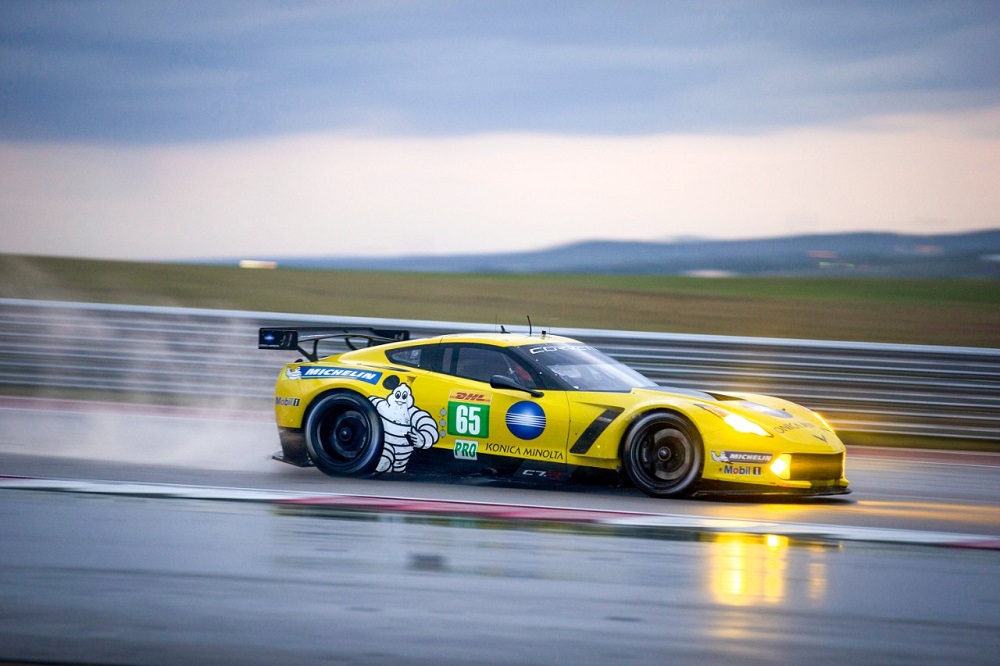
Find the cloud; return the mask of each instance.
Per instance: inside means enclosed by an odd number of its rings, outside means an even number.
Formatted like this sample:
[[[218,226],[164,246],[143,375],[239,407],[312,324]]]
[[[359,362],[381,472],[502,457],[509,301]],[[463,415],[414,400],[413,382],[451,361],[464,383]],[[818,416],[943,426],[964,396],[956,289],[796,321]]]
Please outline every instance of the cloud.
[[[724,238],[848,230],[950,231],[996,226],[1000,87],[1000,6],[992,2],[919,0],[903,3],[778,1],[451,2],[237,2],[101,1],[74,3],[35,1],[5,2],[0,35],[0,206],[5,251],[97,257],[163,259],[192,257],[479,252],[536,248],[582,238],[656,239],[691,234]]]
[[[877,117],[841,126],[788,130],[749,136],[670,134],[639,137],[595,137],[583,135],[489,134],[471,136],[398,138],[330,133],[250,140],[146,147],[81,144],[0,143],[0,219],[4,220],[5,252],[116,258],[160,259],[306,255],[390,255],[531,249],[563,243],[572,238],[662,239],[681,235],[732,238],[872,229],[931,233],[997,227],[1000,198],[994,179],[1000,171],[1000,109],[973,113]]]
[[[996,3],[919,1],[903,3],[837,2],[489,2],[127,2],[56,3],[35,0],[5,3],[0,32],[0,79],[5,83],[0,109],[0,140],[184,143],[315,133],[363,131],[396,136],[480,135],[486,133],[567,133],[593,136],[698,133],[752,134],[871,116],[987,108],[1000,104],[1000,7]]]

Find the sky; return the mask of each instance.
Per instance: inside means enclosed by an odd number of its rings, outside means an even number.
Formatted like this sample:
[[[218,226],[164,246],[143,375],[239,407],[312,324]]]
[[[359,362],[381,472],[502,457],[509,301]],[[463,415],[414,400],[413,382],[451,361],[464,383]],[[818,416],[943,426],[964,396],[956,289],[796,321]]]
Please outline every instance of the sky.
[[[539,249],[589,239],[752,238],[847,231],[887,231],[931,235],[1000,227],[1000,1],[616,1],[210,2],[0,1],[0,252],[114,259],[164,260],[475,253]]]

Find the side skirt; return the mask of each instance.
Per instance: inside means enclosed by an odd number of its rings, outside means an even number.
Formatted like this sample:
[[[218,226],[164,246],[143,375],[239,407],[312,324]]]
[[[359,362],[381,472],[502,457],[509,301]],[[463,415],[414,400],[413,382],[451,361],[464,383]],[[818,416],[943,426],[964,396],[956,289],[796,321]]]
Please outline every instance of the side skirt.
[[[314,467],[306,452],[304,431],[301,429],[296,429],[279,427],[278,431],[282,449],[271,457],[275,460],[299,467]]]

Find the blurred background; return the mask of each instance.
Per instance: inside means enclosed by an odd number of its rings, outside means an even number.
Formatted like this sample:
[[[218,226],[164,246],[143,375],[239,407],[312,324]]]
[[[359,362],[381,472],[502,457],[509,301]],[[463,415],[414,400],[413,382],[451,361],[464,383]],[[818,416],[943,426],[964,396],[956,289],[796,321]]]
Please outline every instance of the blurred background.
[[[2,95],[0,107],[0,296],[511,324],[533,317],[547,326],[996,347],[1000,336],[1000,187],[1000,10],[992,2],[546,2],[140,2],[6,2],[0,27]]]
[[[1000,187],[1000,4],[989,0],[699,1],[91,1],[0,1],[0,648],[0,661],[23,663],[802,663],[995,663],[1000,590],[995,574],[1000,546]],[[761,500],[652,501],[629,487],[553,489],[440,478],[338,479],[274,462],[273,380],[285,358],[254,349],[258,325],[389,320],[419,332],[525,327],[529,315],[539,329],[575,333],[668,384],[767,391],[825,411],[847,440],[853,496],[823,501]]]
[[[212,2],[7,2],[3,3],[0,126],[0,209],[6,253],[130,260],[170,260],[387,257],[531,252],[589,240],[644,241],[738,240],[865,231],[936,236],[998,228],[1000,147],[1000,11],[991,1],[917,1],[905,3],[831,2]],[[963,251],[973,263],[996,262],[1000,247],[994,234],[954,246],[939,240],[863,238],[852,244],[826,238],[789,247],[788,270],[818,265],[842,271],[866,262],[864,253],[929,261],[949,250]],[[745,259],[774,251],[775,243],[756,244],[741,263],[718,257],[666,267],[672,258],[625,248],[637,270],[754,272]],[[588,261],[628,272],[628,260],[583,247],[584,260],[525,263],[526,270],[586,270]],[[429,266],[438,270],[478,268],[475,264],[439,259]]]

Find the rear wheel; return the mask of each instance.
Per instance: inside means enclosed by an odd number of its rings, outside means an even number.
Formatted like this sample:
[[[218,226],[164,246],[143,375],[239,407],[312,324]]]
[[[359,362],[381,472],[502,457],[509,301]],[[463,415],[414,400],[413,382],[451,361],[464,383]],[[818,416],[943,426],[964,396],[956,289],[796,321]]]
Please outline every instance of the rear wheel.
[[[344,391],[330,394],[322,398],[311,408],[305,424],[305,442],[309,456],[319,470],[331,476],[366,475],[374,473],[379,461],[383,446],[383,430],[381,420],[371,402],[359,394]]]
[[[701,438],[695,426],[688,420],[677,414],[665,412],[653,412],[642,416],[632,425],[625,438],[622,456],[623,465],[630,480],[643,492],[654,497],[677,497],[690,494],[701,476],[704,462],[704,452]]]

